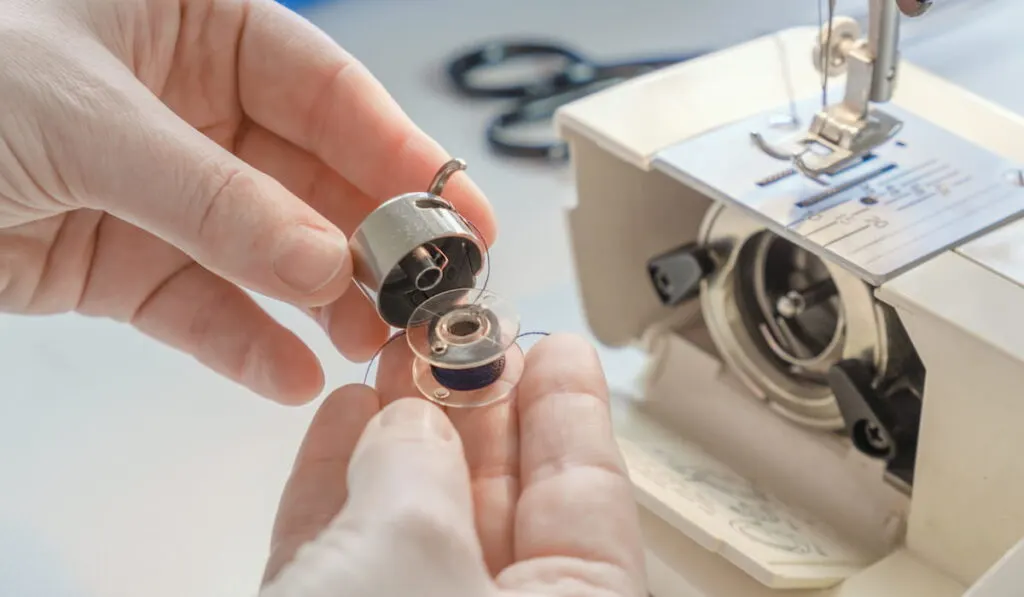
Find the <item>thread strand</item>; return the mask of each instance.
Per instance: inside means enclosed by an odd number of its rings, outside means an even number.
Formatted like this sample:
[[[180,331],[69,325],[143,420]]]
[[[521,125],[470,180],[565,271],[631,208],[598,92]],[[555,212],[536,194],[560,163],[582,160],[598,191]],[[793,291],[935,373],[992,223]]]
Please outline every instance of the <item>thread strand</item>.
[[[405,330],[399,330],[381,345],[374,353],[371,357],[367,365],[367,368],[363,380],[363,385],[367,384],[369,376],[375,362],[385,349],[392,343],[399,338],[405,336]]]

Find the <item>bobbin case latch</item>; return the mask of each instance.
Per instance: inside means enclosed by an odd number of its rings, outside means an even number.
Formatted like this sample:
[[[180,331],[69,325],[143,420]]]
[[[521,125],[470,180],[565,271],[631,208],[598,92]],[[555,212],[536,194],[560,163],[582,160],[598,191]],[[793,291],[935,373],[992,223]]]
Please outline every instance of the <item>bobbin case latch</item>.
[[[476,278],[483,266],[484,244],[472,226],[441,195],[448,178],[467,167],[462,160],[455,159],[445,164],[436,175],[427,192],[414,192],[395,197],[382,204],[368,216],[352,236],[350,246],[354,261],[354,278],[358,286],[373,301],[381,318],[392,327],[404,328],[413,323],[412,317],[418,307],[433,296],[449,291],[474,287]]]

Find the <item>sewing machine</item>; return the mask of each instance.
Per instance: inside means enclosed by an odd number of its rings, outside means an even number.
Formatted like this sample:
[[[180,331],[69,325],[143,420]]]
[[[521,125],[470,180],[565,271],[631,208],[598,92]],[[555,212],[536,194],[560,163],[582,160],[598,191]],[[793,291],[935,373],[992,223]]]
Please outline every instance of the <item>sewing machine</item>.
[[[786,30],[627,82],[561,108],[555,123],[570,146],[579,199],[568,217],[583,301],[594,335],[607,345],[640,345],[650,356],[642,398],[616,403],[617,436],[634,481],[648,548],[650,584],[653,597],[953,597],[1008,597],[1024,594],[1019,543],[1024,534],[1024,318],[1014,316],[1024,305],[1024,221],[1024,119],[899,59],[897,47],[900,16],[918,16],[921,2],[874,0],[865,37],[851,20],[834,19],[829,27]]]

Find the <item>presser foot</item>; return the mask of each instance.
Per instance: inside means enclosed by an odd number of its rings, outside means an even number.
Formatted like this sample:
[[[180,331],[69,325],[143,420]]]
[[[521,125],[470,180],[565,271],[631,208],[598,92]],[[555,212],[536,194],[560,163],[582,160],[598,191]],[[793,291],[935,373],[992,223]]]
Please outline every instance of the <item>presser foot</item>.
[[[895,136],[902,128],[902,121],[879,110],[871,110],[865,118],[851,119],[842,105],[832,107],[816,114],[808,130],[797,138],[779,145],[768,142],[760,132],[752,132],[750,136],[753,143],[761,151],[774,159],[791,162],[793,168],[806,177],[822,183],[821,176],[834,174],[858,163],[875,149]]]

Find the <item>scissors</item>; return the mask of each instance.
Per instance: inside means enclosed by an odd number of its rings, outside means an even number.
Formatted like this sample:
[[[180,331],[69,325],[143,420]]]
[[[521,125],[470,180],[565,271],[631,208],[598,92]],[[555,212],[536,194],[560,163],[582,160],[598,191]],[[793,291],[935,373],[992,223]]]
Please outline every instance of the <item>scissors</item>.
[[[492,118],[486,128],[486,138],[492,149],[506,156],[540,159],[556,162],[568,159],[568,144],[557,140],[533,142],[516,138],[526,129],[537,124],[550,124],[557,109],[561,106],[638,76],[701,56],[701,52],[612,63],[599,63],[570,48],[560,44],[540,41],[511,42],[493,41],[458,55],[448,63],[448,76],[456,91],[466,97],[477,99],[503,99],[514,100],[510,109]],[[489,85],[476,80],[487,71],[495,71],[515,62],[534,63],[532,75],[513,83]],[[558,65],[552,72],[544,64],[552,62]]]

